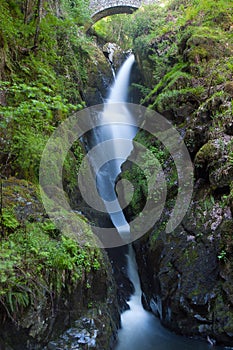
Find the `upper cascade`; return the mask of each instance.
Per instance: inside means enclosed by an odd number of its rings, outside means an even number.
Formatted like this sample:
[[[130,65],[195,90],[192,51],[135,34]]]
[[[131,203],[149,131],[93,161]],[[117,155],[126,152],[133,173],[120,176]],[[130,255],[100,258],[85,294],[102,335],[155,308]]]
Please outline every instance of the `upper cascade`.
[[[110,90],[109,97],[105,104],[103,116],[103,122],[107,122],[109,124],[107,129],[103,129],[103,133],[108,134],[104,136],[106,139],[108,135],[112,140],[112,144],[114,157],[114,162],[106,164],[106,167],[102,169],[102,172],[97,176],[99,191],[104,200],[105,206],[111,218],[112,222],[120,234],[123,240],[130,238],[130,228],[128,223],[126,220],[118,200],[115,190],[115,182],[117,177],[121,171],[121,165],[127,158],[132,150],[133,146],[132,141],[136,133],[136,129],[129,124],[133,124],[131,116],[124,103],[127,102],[129,82],[132,67],[135,61],[135,57],[132,53],[126,60],[117,74],[115,82]],[[122,116],[124,116],[124,123],[122,123]],[[107,174],[108,181],[107,182],[105,174]],[[122,148],[122,142],[125,145]],[[121,141],[124,139],[125,142]]]

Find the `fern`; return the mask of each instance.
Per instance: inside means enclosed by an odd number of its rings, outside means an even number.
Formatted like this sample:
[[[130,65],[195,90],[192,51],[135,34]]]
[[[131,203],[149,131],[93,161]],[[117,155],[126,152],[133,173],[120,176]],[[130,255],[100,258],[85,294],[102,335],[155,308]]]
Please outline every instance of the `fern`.
[[[156,99],[152,106],[153,108],[157,108],[160,111],[164,110],[164,109],[176,107],[182,103],[186,102],[188,98],[193,97],[195,100],[200,101],[200,97],[203,92],[205,91],[204,87],[199,86],[201,87],[192,88],[188,88],[177,90],[170,90],[172,91],[167,90],[160,94]]]
[[[189,77],[187,78],[191,77],[186,73],[184,73],[181,71],[187,67],[187,64],[182,62],[175,65],[161,80],[154,88],[145,98],[142,102],[142,104],[145,104],[147,102],[155,95],[161,90],[166,87],[168,83],[175,79],[177,79],[178,76],[184,74],[184,76]]]
[[[147,87],[143,85],[135,83],[133,83],[132,86],[138,89],[143,96],[149,95],[148,94],[150,91],[151,90]]]

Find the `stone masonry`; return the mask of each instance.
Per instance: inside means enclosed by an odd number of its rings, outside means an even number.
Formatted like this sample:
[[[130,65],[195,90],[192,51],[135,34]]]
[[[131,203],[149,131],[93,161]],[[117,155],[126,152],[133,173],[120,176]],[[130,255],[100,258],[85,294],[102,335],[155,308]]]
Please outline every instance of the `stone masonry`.
[[[93,22],[97,22],[100,19],[107,16],[115,14],[124,13],[131,13],[140,7],[144,4],[148,4],[158,2],[155,0],[103,0],[90,0],[90,7],[92,15],[92,18]]]

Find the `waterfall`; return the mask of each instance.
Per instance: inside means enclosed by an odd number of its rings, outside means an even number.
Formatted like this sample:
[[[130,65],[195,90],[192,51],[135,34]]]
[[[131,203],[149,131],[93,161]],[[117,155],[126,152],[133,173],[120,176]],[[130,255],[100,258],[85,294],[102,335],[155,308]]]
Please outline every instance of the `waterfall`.
[[[126,160],[133,148],[132,141],[136,133],[136,129],[132,122],[132,117],[125,104],[127,100],[129,82],[131,69],[135,60],[133,53],[128,58],[123,65],[117,75],[104,108],[102,119],[104,125],[101,128],[101,141],[111,139],[111,144],[112,148],[110,151],[107,146],[104,153],[102,156],[104,165],[97,171],[97,186],[99,193],[103,200],[107,211],[109,214],[113,224],[125,242],[130,235],[130,228],[123,213],[115,191],[115,182],[121,171],[121,165]],[[106,162],[104,162],[104,159],[111,159]]]
[[[106,104],[107,108],[109,103],[118,102],[127,102],[128,93],[128,89],[130,76],[132,66],[135,60],[135,58],[133,54],[131,54],[122,66],[117,75],[115,82],[111,88],[108,102],[110,102]]]
[[[118,73],[107,100],[105,104],[103,113],[100,117],[104,124],[92,133],[90,143],[93,148],[101,143],[107,145],[100,149],[91,160],[96,176],[96,183],[99,193],[102,198],[113,224],[125,242],[130,234],[130,228],[120,206],[115,188],[117,177],[121,172],[121,166],[126,160],[134,147],[132,141],[137,131],[136,127],[132,126],[133,117],[129,112],[126,105],[129,80],[131,71],[134,61],[134,56],[130,55]],[[129,309],[121,314],[121,328],[118,333],[118,342],[114,350],[176,350],[180,348],[187,350],[209,350],[208,345],[204,342],[192,340],[178,336],[164,329],[160,323],[159,319],[149,312],[144,309],[141,300],[142,293],[135,255],[132,245],[129,245],[129,249],[127,257],[127,268],[128,276],[134,287],[134,292],[128,301]]]

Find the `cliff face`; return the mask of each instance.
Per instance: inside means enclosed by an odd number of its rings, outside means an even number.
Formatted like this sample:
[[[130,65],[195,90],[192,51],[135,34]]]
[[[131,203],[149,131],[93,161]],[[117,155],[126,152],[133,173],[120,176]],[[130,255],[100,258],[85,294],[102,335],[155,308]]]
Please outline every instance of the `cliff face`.
[[[232,317],[231,302],[232,292],[231,259],[225,260],[225,250],[221,250],[227,238],[231,237],[232,227],[232,218],[227,209],[224,214],[226,220],[215,230],[199,228],[195,225],[204,225],[200,213],[204,210],[195,202],[183,224],[179,227],[168,237],[159,234],[155,243],[142,242],[143,249],[137,245],[138,258],[142,279],[143,288],[145,295],[145,305],[160,317],[163,324],[179,333],[192,336],[197,335],[205,338],[208,336],[223,344],[232,345]],[[207,215],[208,223],[214,226],[221,216],[222,212],[218,205],[211,207],[211,215]],[[200,192],[208,193],[200,184],[199,190],[195,195],[195,199],[203,201],[203,197],[198,197]],[[216,218],[211,217],[214,211]],[[143,260],[139,257],[143,256]]]

